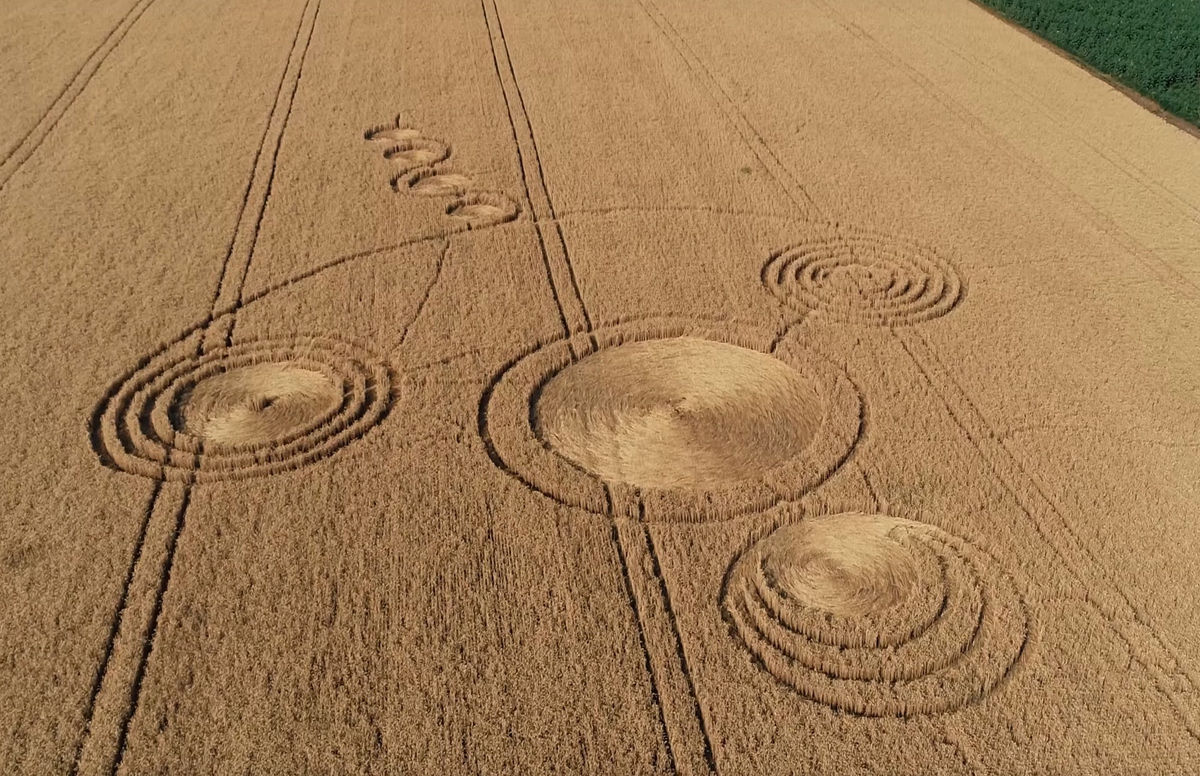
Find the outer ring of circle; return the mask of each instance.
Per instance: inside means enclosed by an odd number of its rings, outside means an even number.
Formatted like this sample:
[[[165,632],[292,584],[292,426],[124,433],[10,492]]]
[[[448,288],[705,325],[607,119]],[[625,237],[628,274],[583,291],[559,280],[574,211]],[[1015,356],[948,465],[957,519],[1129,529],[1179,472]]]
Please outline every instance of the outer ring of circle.
[[[839,686],[857,691],[881,693],[871,709],[859,710],[825,697],[820,693],[806,689],[768,667],[764,657],[747,641],[737,617],[730,621],[731,598],[735,592],[734,575],[740,565],[757,556],[757,547],[783,525],[777,525],[737,554],[726,572],[719,597],[723,614],[742,646],[753,656],[758,667],[770,674],[777,680],[808,700],[859,716],[876,717],[910,716],[949,713],[979,700],[993,690],[1022,662],[1029,647],[1032,623],[1032,614],[1016,583],[991,555],[953,533],[929,524],[911,520],[904,520],[920,530],[928,532],[933,540],[957,552],[965,564],[973,570],[983,596],[983,616],[997,605],[987,599],[996,596],[983,579],[989,577],[1000,582],[1015,601],[1016,606],[1002,611],[1019,619],[1022,633],[1021,643],[1013,654],[1009,654],[1004,668],[974,695],[946,697],[919,711],[903,711],[906,704],[902,696],[889,683],[872,680],[825,677],[829,686]],[[987,653],[986,645],[952,660],[949,665],[913,680],[895,683],[901,685],[931,681],[940,674],[957,670],[971,654]],[[825,676],[819,670],[802,664],[795,670],[814,676]],[[977,631],[971,643],[996,638]],[[783,654],[773,645],[769,645],[774,655]],[[769,639],[762,635],[758,640],[769,644]],[[889,689],[895,697],[887,698]]]
[[[924,322],[943,316],[960,304],[966,292],[966,285],[957,269],[937,250],[911,239],[863,229],[840,227],[827,227],[818,235],[774,252],[762,271],[762,281],[771,293],[785,303],[803,310],[819,310],[834,321],[846,324],[901,326]],[[819,249],[832,249],[835,256],[839,245],[867,242],[893,247],[895,256],[907,258],[908,263],[922,270],[925,263],[941,271],[945,287],[928,307],[913,309],[906,307],[890,308],[886,306],[852,305],[850,309],[859,314],[849,314],[842,308],[829,302],[794,279],[786,278],[789,268]]]
[[[543,385],[560,370],[602,348],[635,342],[691,336],[743,347],[769,355],[776,334],[753,326],[682,319],[647,319],[624,323],[539,344],[506,363],[489,383],[480,400],[479,432],[493,464],[531,489],[562,504],[602,515],[618,515],[655,521],[713,521],[764,511],[783,501],[794,500],[822,484],[847,460],[862,433],[863,405],[859,391],[846,374],[822,356],[806,348],[802,365],[785,358],[779,359],[817,383],[826,402],[826,414],[812,441],[800,454],[764,473],[764,477],[710,490],[635,488],[629,484],[605,481],[553,451],[533,430],[532,406]]]
[[[93,416],[92,445],[105,464],[120,471],[159,480],[202,482],[251,478],[299,468],[337,451],[381,422],[394,402],[395,375],[386,360],[361,344],[324,336],[252,340],[196,356],[202,333],[169,345],[145,360],[111,386]],[[326,376],[339,375],[345,393],[339,407],[303,434],[286,443],[287,453],[280,458],[271,448],[214,445],[207,454],[202,444],[195,452],[156,435],[162,408],[156,406],[156,399],[172,394],[172,387],[199,371],[205,372],[221,361],[231,361],[237,366],[288,361],[287,354],[294,354],[312,365],[324,364]],[[139,426],[130,431],[128,412],[137,405]],[[342,373],[336,365],[347,362],[358,374]],[[154,448],[146,451],[138,450],[137,440]],[[217,456],[211,465],[205,466],[205,454]],[[350,402],[356,392],[359,382],[363,391],[356,401]],[[143,423],[153,420],[149,437]],[[157,386],[172,373],[165,385]],[[179,429],[173,433],[186,437]]]

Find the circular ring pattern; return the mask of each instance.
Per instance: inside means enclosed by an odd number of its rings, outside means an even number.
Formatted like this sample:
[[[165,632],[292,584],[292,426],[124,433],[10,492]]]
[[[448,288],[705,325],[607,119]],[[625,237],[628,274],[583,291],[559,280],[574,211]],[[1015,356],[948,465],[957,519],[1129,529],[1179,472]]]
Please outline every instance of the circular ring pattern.
[[[435,197],[458,196],[465,194],[472,185],[472,180],[467,176],[430,167],[425,167],[417,170],[404,178],[404,184],[410,192],[418,195]]]
[[[439,141],[419,136],[399,141],[385,151],[384,155],[395,167],[396,175],[393,183],[394,187],[404,175],[414,170],[436,164],[449,158],[451,152],[449,146]]]
[[[447,216],[467,222],[468,229],[480,229],[515,220],[519,214],[520,208],[516,201],[501,192],[482,191],[467,194],[454,200],[445,210]]]
[[[383,359],[356,345],[325,337],[251,341],[200,354],[196,337],[162,350],[110,389],[95,416],[92,440],[101,459],[114,468],[155,479],[199,482],[253,477],[294,469],[327,456],[366,433],[383,418],[391,402],[392,374]]]
[[[987,555],[965,541],[933,526],[884,515],[846,513],[812,518],[777,529],[743,553],[730,568],[722,598],[723,609],[741,640],[768,672],[809,699],[852,713],[867,716],[905,716],[949,711],[984,697],[1009,673],[1028,641],[1029,615],[1014,583]]]
[[[786,358],[771,354],[772,333],[748,327],[675,320],[653,320],[624,324],[559,340],[533,350],[506,365],[487,388],[481,402],[480,431],[494,463],[527,486],[563,504],[601,514],[623,514],[653,520],[720,520],[798,497],[821,483],[845,460],[862,430],[862,404],[858,393],[846,375],[817,355],[790,348]]]
[[[397,126],[387,126],[367,131],[364,135],[366,140],[374,142],[393,144],[416,139],[421,137],[420,131],[414,128],[397,124]]]
[[[845,323],[893,326],[911,325],[945,315],[961,301],[964,286],[954,266],[932,249],[908,240],[864,231],[836,228],[774,254],[763,270],[763,281],[771,292],[784,301],[803,309],[817,311],[831,320]]]

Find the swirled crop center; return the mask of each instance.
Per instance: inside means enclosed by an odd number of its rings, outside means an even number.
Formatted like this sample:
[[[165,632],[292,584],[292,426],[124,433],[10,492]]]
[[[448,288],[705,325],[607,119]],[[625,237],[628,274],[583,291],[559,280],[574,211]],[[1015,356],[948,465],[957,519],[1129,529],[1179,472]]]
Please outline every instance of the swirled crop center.
[[[894,542],[887,537],[891,524],[877,519],[845,520],[854,523],[852,532],[827,520],[813,520],[781,530],[763,549],[762,568],[764,574],[781,595],[810,607],[819,608],[836,617],[867,616],[885,611],[909,601],[919,589],[921,581],[920,559],[910,553],[897,550]]]
[[[94,420],[93,441],[102,461],[118,469],[151,478],[197,482],[258,476],[291,470],[326,457],[360,437],[381,420],[391,401],[391,373],[386,363],[364,348],[329,338],[305,337],[285,340],[249,341],[201,354],[194,339],[179,341],[154,356],[111,388]]]
[[[208,442],[231,446],[267,444],[301,430],[308,424],[337,408],[342,398],[342,386],[323,373],[285,363],[266,363],[247,366],[217,374],[201,381],[183,399],[179,408],[185,431]]]
[[[533,414],[536,433],[554,451],[605,480],[652,488],[711,488],[751,479],[799,454],[814,438],[825,411],[817,387],[795,370],[767,354],[721,342],[688,337],[670,339],[634,342],[598,351],[552,376],[535,399]]]

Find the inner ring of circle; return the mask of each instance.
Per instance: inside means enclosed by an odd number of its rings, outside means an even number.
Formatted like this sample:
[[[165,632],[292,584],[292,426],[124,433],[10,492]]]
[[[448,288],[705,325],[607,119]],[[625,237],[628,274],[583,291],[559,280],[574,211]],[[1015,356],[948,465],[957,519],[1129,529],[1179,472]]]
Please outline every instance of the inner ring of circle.
[[[356,399],[351,370],[359,371],[361,367],[353,362],[338,364],[332,360],[315,359],[306,353],[295,359],[279,358],[268,360],[257,360],[234,357],[213,362],[204,369],[197,369],[176,380],[160,396],[170,400],[168,412],[175,438],[174,446],[180,446],[177,440],[186,439],[209,455],[234,454],[291,444],[300,439],[320,435],[320,430],[331,425],[335,419],[352,410]],[[321,412],[276,438],[270,440],[241,443],[218,442],[204,438],[186,429],[182,422],[183,408],[192,390],[207,380],[220,375],[232,373],[243,368],[265,364],[296,365],[319,373],[340,389],[340,398]],[[337,366],[347,366],[351,369],[340,370]]]

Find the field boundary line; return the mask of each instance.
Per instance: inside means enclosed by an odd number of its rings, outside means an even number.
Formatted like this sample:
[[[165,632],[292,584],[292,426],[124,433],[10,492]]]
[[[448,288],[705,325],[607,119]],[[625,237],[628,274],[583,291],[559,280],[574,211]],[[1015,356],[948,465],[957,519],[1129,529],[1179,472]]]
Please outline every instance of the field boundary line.
[[[604,486],[611,535],[634,618],[650,684],[651,700],[657,709],[665,750],[673,774],[716,774],[712,747],[668,602],[663,596],[667,584],[656,562],[649,562],[653,552],[645,524],[618,517],[611,488]],[[591,350],[584,352],[571,342],[570,350],[573,362],[598,349],[591,318],[586,308],[557,213],[547,185],[535,135],[512,60],[496,0],[480,0],[496,72],[507,109],[526,198],[546,268],[547,278],[567,337],[586,332]],[[668,654],[661,654],[649,633],[657,633],[672,646]]]
[[[1017,503],[1038,535],[1059,559],[1070,574],[1086,591],[1087,600],[1105,619],[1114,633],[1127,644],[1134,659],[1154,677],[1156,687],[1174,709],[1189,735],[1200,743],[1200,720],[1192,718],[1187,695],[1195,705],[1200,692],[1194,672],[1185,665],[1181,655],[1146,619],[1127,591],[1105,572],[1105,567],[1037,478],[1004,443],[922,334],[892,330],[894,336],[967,439],[991,471],[994,479]],[[1132,626],[1153,641],[1152,651],[1164,653],[1178,670],[1170,673],[1139,644],[1139,634],[1126,631]],[[1052,516],[1056,526],[1064,530],[1070,548],[1053,540],[1045,519]],[[965,405],[955,409],[951,401]],[[1186,685],[1181,692],[1176,685]]]
[[[1096,78],[1102,81],[1145,110],[1178,129],[1200,140],[1200,126],[1196,126],[1164,109],[1157,101],[1132,89],[1109,75],[1097,69],[1078,57],[1004,15],[998,10],[986,5],[979,0],[968,0],[980,10],[1004,23],[1026,37]]]
[[[208,352],[216,348],[232,346],[237,311],[244,303],[245,282],[248,275],[265,213],[274,182],[278,159],[320,11],[321,0],[306,0],[288,58],[255,161],[250,180],[246,188],[236,227],[228,247],[212,310],[228,305],[233,311],[214,331],[206,334],[201,350]],[[252,208],[253,221],[246,219],[247,208]],[[263,153],[269,145],[271,150],[269,158]]]
[[[135,575],[142,565],[142,553],[164,483],[156,480],[145,508],[116,609],[112,618],[104,653],[97,669],[84,713],[84,726],[76,746],[74,758],[69,773],[74,776],[79,773],[85,747],[91,740],[93,722],[98,700],[102,690],[113,681],[108,679],[109,667],[113,660],[118,640],[125,626],[125,620],[130,600],[130,593]]]
[[[747,147],[799,211],[804,220],[817,220],[824,216],[813,198],[785,165],[721,84],[712,74],[708,67],[669,19],[651,0],[636,0],[639,6],[675,51],[709,98],[715,103]]]
[[[1064,130],[1139,186],[1148,191],[1155,192],[1165,201],[1176,208],[1189,221],[1200,227],[1200,209],[1154,178],[1134,162],[1123,157],[1119,152],[1101,141],[1093,142],[1078,129],[1080,122],[1073,122],[1031,92],[1022,90],[1018,84],[1004,75],[1002,71],[982,60],[971,56],[940,35],[922,25],[900,6],[891,1],[884,3],[906,20],[910,26],[954,56],[966,63],[991,76],[1013,95],[1041,114],[1049,121]]]
[[[1032,184],[1058,195],[1071,202],[1079,215],[1127,251],[1159,280],[1192,296],[1200,295],[1200,284],[1190,279],[1119,225],[1108,215],[1070,189],[1068,185],[1015,146],[1006,138],[987,124],[860,26],[825,0],[810,0],[810,4],[820,8],[849,34],[867,42],[876,49],[880,57],[905,71],[912,82],[932,99],[969,127],[992,147],[1003,150],[1023,171]]]
[[[512,133],[526,203],[533,222],[549,285],[566,335],[591,331],[592,324],[583,300],[561,227],[558,222],[545,180],[534,134],[512,61],[495,0],[480,0],[496,73],[504,100]]]
[[[149,521],[140,538],[128,583],[140,589],[151,587],[150,566],[157,567],[152,606],[137,628],[137,633],[125,637],[126,610],[130,607],[127,594],[113,629],[121,634],[111,641],[96,683],[97,692],[71,774],[117,774],[124,761],[130,730],[139,708],[143,681],[157,641],[158,629],[178,546],[183,535],[194,483],[185,482],[166,537],[159,537],[159,562],[147,561],[143,547],[148,533],[164,533],[164,518]],[[198,333],[197,355],[223,344],[232,334],[232,320],[243,303],[242,288],[267,199],[278,152],[320,7],[321,0],[306,0],[274,101],[244,194],[235,229],[222,264],[220,281],[205,320],[188,331],[180,341]],[[248,243],[244,262],[239,262],[238,294],[222,313],[221,342],[207,344],[226,288],[232,288],[228,270],[236,248]],[[257,187],[260,194],[251,238],[245,243],[247,207],[261,175],[263,151],[281,112],[284,120],[278,123],[267,184]],[[162,508],[161,487],[155,489],[146,512],[151,516]],[[96,710],[104,706],[104,739],[97,738]],[[298,59],[297,47],[306,24],[309,30]],[[118,655],[122,675],[110,678]],[[290,71],[296,74],[291,90],[284,95]],[[139,609],[145,609],[146,600],[138,600]],[[266,293],[251,297],[251,301],[263,297]],[[148,597],[144,589],[139,599]],[[281,96],[287,105],[281,109]],[[137,650],[131,641],[139,641]]]
[[[557,221],[564,222],[574,219],[592,218],[597,219],[626,214],[652,214],[656,215],[675,214],[684,214],[696,216],[720,216],[794,222],[796,216],[749,209],[727,208],[717,206],[695,205],[662,205],[646,206],[629,205],[625,206],[608,206],[575,208],[557,213]]]
[[[12,177],[37,150],[87,86],[111,53],[122,42],[129,31],[155,0],[137,0],[84,61],[75,74],[46,109],[41,117],[5,155],[0,164],[0,191]]]

